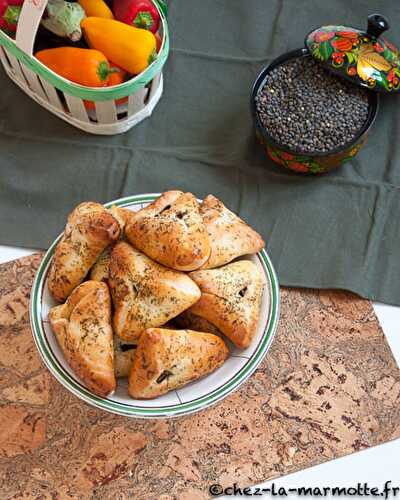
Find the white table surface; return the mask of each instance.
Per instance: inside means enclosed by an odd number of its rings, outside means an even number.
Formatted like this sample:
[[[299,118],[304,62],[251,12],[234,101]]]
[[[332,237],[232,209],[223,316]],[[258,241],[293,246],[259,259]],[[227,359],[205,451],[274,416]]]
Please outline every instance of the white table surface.
[[[386,481],[391,480],[394,486],[400,486],[400,439],[394,441],[310,468],[281,478],[274,481],[276,487],[283,486],[287,488],[303,486],[308,487],[324,487],[331,486],[346,487],[357,486],[358,482],[362,483],[367,482],[371,488],[376,486],[382,488]],[[377,303],[374,303],[374,308],[397,362],[400,366],[400,308]],[[10,247],[0,245],[0,263],[19,258],[31,254],[34,250]],[[272,481],[258,486],[265,487],[271,487]],[[263,498],[272,498],[265,494]],[[400,500],[400,492],[396,496]],[[297,497],[291,493],[290,497]]]

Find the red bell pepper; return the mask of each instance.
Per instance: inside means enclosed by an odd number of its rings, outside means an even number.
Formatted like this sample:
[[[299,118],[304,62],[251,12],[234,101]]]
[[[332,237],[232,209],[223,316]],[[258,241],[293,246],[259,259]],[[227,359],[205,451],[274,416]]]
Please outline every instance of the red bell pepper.
[[[16,32],[18,20],[22,6],[24,0],[0,0],[0,29],[1,29],[11,34]]]
[[[156,33],[159,27],[160,21],[160,16],[156,7],[151,0],[114,0],[113,6],[114,14],[116,19],[129,25],[148,30],[154,33]]]

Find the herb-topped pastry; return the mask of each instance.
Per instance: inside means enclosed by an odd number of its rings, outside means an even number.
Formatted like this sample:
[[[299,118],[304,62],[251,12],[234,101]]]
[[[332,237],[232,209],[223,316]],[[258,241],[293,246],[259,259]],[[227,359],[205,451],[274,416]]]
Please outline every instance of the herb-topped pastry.
[[[190,308],[190,312],[204,318],[214,325],[239,348],[245,348],[249,346],[255,334],[257,329],[260,312],[264,282],[261,272],[253,262],[245,260],[240,260],[217,269],[197,271],[190,273],[190,277],[194,280],[201,290],[201,299]]]
[[[239,217],[228,209],[220,200],[212,195],[208,195],[201,204],[200,209],[200,213],[203,218],[205,224],[209,235],[211,250],[210,257],[202,267],[208,269],[218,267],[228,263],[237,257],[258,252],[265,246],[265,242],[259,234],[249,226]]]
[[[153,261],[127,243],[120,241],[114,247],[111,254],[109,284],[115,308],[114,321],[115,332],[123,341],[132,342],[138,340],[142,332],[147,328],[161,326],[195,303],[200,297],[200,291],[198,287],[186,274],[169,269]]]
[[[139,342],[129,378],[128,392],[134,398],[147,399],[156,397],[178,388],[211,372],[220,367],[228,356],[229,352],[223,340],[215,335],[208,333],[197,332],[189,330],[175,330],[156,328],[146,329]]]
[[[137,248],[154,260],[170,268],[182,271],[191,271],[199,268],[208,260],[210,253],[210,247],[208,234],[202,218],[199,212],[199,204],[193,194],[179,191],[169,191],[162,194],[159,198],[149,205],[131,216],[125,227],[125,233],[128,240]]]
[[[111,300],[107,285],[101,282],[87,281],[76,288],[67,300],[65,304],[53,307],[49,314],[49,321],[67,361],[71,368],[91,391],[100,396],[105,396],[114,391],[116,384],[114,373],[114,362],[113,333],[111,325]]]
[[[77,206],[68,217],[67,223],[61,239],[57,245],[50,269],[48,280],[48,287],[51,294],[55,299],[61,302],[65,300],[74,289],[84,280],[90,269],[107,246],[118,239],[120,235],[120,225],[110,212],[99,203],[91,202],[86,202]]]

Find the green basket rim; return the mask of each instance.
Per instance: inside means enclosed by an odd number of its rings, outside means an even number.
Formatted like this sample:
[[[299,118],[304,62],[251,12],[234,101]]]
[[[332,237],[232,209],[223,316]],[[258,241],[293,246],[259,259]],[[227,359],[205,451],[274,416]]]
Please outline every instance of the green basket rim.
[[[85,87],[71,82],[58,75],[39,62],[34,56],[31,57],[15,45],[15,41],[2,31],[0,29],[0,45],[5,47],[8,50],[21,62],[35,73],[41,76],[49,83],[61,91],[65,91],[69,95],[83,99],[95,101],[101,101],[114,100],[128,96],[147,85],[162,69],[168,57],[170,46],[168,24],[165,14],[158,0],[153,0],[157,8],[161,18],[164,36],[161,49],[156,60],[151,64],[141,73],[130,80],[114,87],[96,88]]]
[[[193,401],[165,407],[150,407],[146,408],[135,406],[129,406],[123,403],[99,397],[90,392],[65,371],[47,344],[46,336],[43,328],[41,312],[41,295],[45,279],[45,275],[56,245],[61,235],[53,242],[40,263],[32,288],[30,306],[30,316],[32,332],[36,346],[45,364],[55,378],[71,392],[88,403],[96,407],[110,412],[132,417],[145,418],[162,418],[175,417],[192,413],[208,407],[220,401],[246,381],[259,365],[268,351],[274,337],[277,328],[279,317],[279,283],[273,266],[267,253],[263,250],[257,254],[264,271],[269,278],[270,292],[270,307],[269,316],[264,333],[254,353],[247,363],[229,380],[213,391]],[[120,207],[152,201],[160,194],[153,193],[142,195],[133,195],[104,204],[108,208],[115,204]]]

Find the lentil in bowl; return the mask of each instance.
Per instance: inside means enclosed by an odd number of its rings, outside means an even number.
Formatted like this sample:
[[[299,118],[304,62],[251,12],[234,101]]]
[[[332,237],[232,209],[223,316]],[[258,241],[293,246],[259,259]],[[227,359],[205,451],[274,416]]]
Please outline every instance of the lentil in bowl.
[[[374,121],[378,111],[378,99],[377,95],[330,74],[314,60],[305,48],[282,55],[261,71],[253,88],[251,103],[257,136],[266,149],[273,161],[286,168],[301,173],[322,173],[337,167],[356,155],[366,141],[368,132]]]

